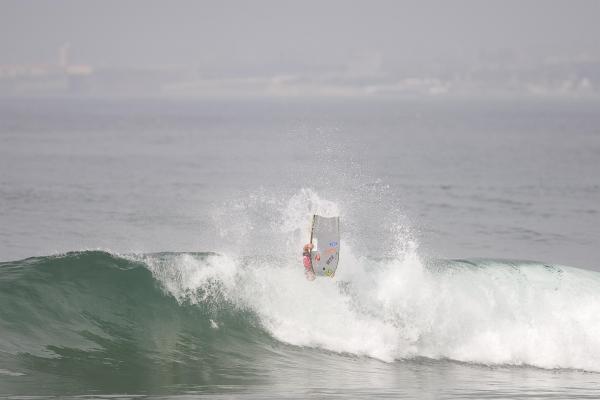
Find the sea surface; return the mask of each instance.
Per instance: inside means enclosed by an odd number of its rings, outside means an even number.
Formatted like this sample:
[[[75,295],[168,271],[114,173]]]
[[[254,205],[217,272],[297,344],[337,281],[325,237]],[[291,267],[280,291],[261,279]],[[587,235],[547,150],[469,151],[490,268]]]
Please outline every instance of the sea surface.
[[[4,397],[307,398],[402,398],[431,399],[600,398],[600,101],[591,99],[212,99],[0,98],[0,396]],[[341,216],[341,259],[335,279],[305,280],[300,251],[307,239],[311,214]]]

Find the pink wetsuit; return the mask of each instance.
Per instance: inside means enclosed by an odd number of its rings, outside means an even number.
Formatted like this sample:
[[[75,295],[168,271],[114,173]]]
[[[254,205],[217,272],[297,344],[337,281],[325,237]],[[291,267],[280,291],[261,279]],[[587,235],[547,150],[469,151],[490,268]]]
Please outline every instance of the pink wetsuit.
[[[307,271],[311,271],[312,269],[311,261],[310,252],[303,252],[303,264],[305,268]]]

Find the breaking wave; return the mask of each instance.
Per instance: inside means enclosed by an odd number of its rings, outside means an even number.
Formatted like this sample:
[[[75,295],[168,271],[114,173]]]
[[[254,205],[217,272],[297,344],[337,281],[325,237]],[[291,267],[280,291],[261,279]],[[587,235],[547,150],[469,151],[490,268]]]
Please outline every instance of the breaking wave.
[[[246,203],[228,204],[214,212],[225,247],[202,253],[115,254],[103,251],[83,251],[0,263],[0,375],[18,389],[28,378],[34,387],[56,387],[56,394],[98,387],[98,391],[154,391],[178,385],[269,385],[274,376],[298,377],[298,371],[308,372],[313,379],[331,379],[330,370],[356,369],[351,360],[391,364],[404,361],[435,360],[499,366],[531,366],[548,369],[575,369],[600,372],[600,273],[575,268],[534,262],[482,259],[458,260],[435,260],[421,257],[409,232],[393,219],[370,230],[371,219],[361,219],[360,197],[347,209],[339,209],[335,202],[323,201],[312,191],[303,191],[284,203],[257,195]],[[311,282],[304,279],[299,250],[306,236],[305,225],[310,213],[341,215],[344,222],[339,268],[334,279],[324,278]]]
[[[590,271],[536,263],[493,260],[422,261],[413,254],[400,259],[373,260],[353,257],[348,250],[335,279],[304,280],[299,262],[263,257],[232,257],[211,253],[165,253],[125,256],[96,251],[86,251],[0,263],[0,331],[0,356],[6,373],[27,375],[37,371],[91,381],[102,377],[118,383],[139,376],[176,376],[178,381],[233,383],[250,373],[256,380],[257,364],[280,368],[306,351],[325,357],[370,357],[387,362],[419,358],[444,359],[491,365],[527,365],[545,368],[568,368],[600,371],[600,274]],[[228,374],[231,365],[237,366],[237,376]]]

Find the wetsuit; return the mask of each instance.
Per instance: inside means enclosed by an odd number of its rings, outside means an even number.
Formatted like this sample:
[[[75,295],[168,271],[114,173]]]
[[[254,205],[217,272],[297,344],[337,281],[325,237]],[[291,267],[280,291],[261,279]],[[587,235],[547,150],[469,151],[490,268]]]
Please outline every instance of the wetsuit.
[[[304,252],[303,250],[303,264],[307,272],[312,272],[312,268],[311,257],[310,251],[305,250]]]

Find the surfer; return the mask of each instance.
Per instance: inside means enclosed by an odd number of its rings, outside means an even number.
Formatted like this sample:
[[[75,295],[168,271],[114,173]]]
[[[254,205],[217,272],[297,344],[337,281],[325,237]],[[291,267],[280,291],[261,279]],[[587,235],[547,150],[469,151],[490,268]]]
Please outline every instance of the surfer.
[[[310,280],[311,281],[315,279],[315,275],[313,271],[310,251],[311,251],[313,247],[313,243],[307,243],[303,248],[303,264],[305,269],[305,273],[306,279]]]

